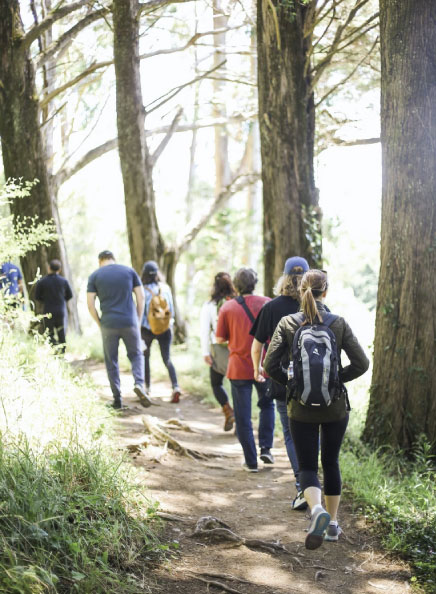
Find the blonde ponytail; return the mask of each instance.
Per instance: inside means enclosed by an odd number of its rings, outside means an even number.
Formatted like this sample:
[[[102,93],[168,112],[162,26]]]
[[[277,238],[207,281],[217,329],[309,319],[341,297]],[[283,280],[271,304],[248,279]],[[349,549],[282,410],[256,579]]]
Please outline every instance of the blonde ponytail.
[[[301,308],[308,323],[313,324],[318,319],[319,323],[323,321],[322,317],[317,307],[316,300],[320,298],[323,293],[327,290],[328,286],[326,273],[320,270],[308,270],[303,276],[300,287],[301,303]]]

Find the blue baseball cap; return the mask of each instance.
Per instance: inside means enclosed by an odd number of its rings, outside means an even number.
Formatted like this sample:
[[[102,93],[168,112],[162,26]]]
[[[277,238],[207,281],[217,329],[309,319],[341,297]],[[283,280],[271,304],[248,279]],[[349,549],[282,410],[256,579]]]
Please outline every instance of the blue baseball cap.
[[[308,263],[306,259],[302,257],[295,256],[287,259],[285,263],[284,269],[283,273],[288,275],[293,274],[299,274],[307,272],[310,268]],[[303,269],[298,271],[294,270],[296,268],[300,268]]]

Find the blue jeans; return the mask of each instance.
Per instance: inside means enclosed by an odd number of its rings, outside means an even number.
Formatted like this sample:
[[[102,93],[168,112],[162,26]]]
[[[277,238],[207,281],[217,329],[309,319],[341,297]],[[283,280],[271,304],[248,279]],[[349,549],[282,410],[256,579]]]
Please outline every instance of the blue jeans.
[[[292,467],[295,477],[297,490],[301,489],[300,488],[299,479],[299,469],[298,460],[293,439],[290,431],[289,424],[289,419],[287,413],[287,405],[285,401],[276,400],[277,412],[279,413],[282,426],[284,439],[288,457]]]
[[[266,394],[267,386],[267,382],[256,382],[253,380],[230,380],[237,435],[243,450],[246,464],[250,467],[257,467],[257,453],[254,438],[251,417],[251,399],[253,384],[256,389],[258,396],[258,402],[257,404],[260,409],[258,433],[259,445],[261,449],[270,449],[273,445],[273,439],[275,415],[274,402]]]
[[[132,365],[132,372],[135,384],[144,385],[144,359],[141,349],[140,334],[138,326],[119,328],[107,328],[102,326],[101,329],[102,334],[105,363],[108,377],[114,400],[121,400],[120,380],[118,360],[118,355],[119,341],[123,340],[127,351],[127,355]]]

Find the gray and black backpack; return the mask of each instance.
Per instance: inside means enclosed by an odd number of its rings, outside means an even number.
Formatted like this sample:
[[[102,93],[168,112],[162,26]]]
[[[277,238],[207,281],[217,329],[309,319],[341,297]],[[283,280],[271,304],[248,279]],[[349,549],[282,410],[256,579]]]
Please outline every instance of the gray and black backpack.
[[[293,376],[288,382],[288,397],[294,399],[307,406],[314,407],[326,407],[347,392],[339,377],[340,362],[335,335],[330,328],[331,324],[339,317],[329,313],[323,315],[323,321],[312,324],[307,323],[303,325],[306,317],[300,312],[296,317],[301,324],[294,336],[292,351],[293,363]]]

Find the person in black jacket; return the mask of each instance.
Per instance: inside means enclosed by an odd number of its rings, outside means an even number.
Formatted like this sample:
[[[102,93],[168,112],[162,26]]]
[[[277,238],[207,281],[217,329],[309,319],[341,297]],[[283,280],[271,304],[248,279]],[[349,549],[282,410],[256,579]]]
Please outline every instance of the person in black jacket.
[[[301,257],[296,256],[287,259],[285,263],[283,273],[276,285],[274,292],[277,296],[262,307],[254,323],[250,333],[254,338],[251,352],[255,373],[256,381],[265,381],[261,364],[262,346],[267,347],[274,333],[276,326],[284,316],[298,312],[300,308],[299,286],[303,275],[310,268],[307,260]],[[286,388],[267,378],[269,396],[275,399],[283,430],[284,441],[290,463],[294,473],[296,483],[297,495],[292,501],[292,510],[304,510],[308,507],[300,487],[298,461],[293,440],[290,432],[287,414],[286,395]]]
[[[65,353],[66,343],[65,335],[67,323],[67,315],[66,302],[70,300],[73,296],[71,288],[67,280],[60,275],[61,263],[58,259],[52,259],[49,264],[49,273],[37,282],[36,286],[35,295],[35,299],[43,303],[43,313],[48,315],[43,319],[44,327],[48,332],[49,341],[54,346],[58,346],[61,353]]]

